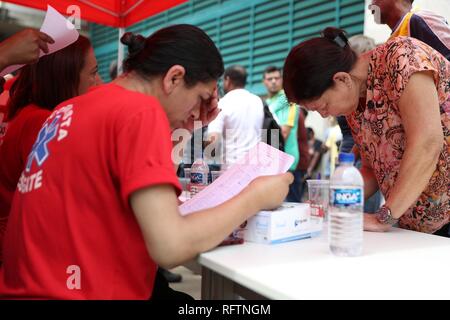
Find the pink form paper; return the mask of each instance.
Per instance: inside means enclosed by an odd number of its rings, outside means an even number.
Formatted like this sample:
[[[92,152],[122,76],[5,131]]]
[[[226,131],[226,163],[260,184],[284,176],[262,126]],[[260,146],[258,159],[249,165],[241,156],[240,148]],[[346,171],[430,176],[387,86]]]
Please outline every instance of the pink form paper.
[[[294,161],[294,157],[285,153],[262,142],[260,142],[244,157],[225,172],[210,185],[191,199],[181,205],[179,208],[182,215],[186,215],[190,213],[214,207],[223,203],[240,193],[251,181],[260,176],[273,175],[279,174],[287,172]]]

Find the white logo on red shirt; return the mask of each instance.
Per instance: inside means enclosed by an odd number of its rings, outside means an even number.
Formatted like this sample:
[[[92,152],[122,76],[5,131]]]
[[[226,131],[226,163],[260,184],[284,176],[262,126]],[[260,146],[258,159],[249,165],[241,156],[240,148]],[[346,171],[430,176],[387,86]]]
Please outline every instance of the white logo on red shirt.
[[[57,141],[59,142],[68,136],[68,128],[71,124],[73,112],[73,105],[68,105],[59,109],[52,114],[41,129],[30,153],[28,159],[25,169],[20,178],[18,184],[18,191],[21,193],[27,193],[42,187],[43,170],[40,170],[34,174],[28,175],[31,171],[34,161],[38,167],[41,167],[51,154],[49,147],[48,148],[49,143],[57,137]]]

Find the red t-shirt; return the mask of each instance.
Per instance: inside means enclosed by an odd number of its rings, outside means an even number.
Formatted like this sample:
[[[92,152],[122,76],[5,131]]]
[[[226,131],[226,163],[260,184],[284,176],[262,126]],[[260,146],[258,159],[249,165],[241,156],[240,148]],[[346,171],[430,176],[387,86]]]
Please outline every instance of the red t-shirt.
[[[2,256],[1,247],[11,205],[13,196],[15,191],[21,174],[27,160],[28,155],[31,150],[42,125],[51,113],[51,111],[41,108],[35,105],[29,105],[22,109],[12,120],[8,122],[8,126],[0,146],[0,239],[0,261],[2,261]]]
[[[3,266],[0,272],[0,296],[26,298],[75,299],[148,299],[151,295],[157,266],[148,254],[141,231],[129,204],[129,196],[138,189],[161,184],[172,184],[179,193],[180,187],[171,159],[172,146],[169,123],[165,113],[156,99],[112,84],[97,87],[85,95],[74,98],[61,104],[43,126],[36,144],[30,154],[31,165],[27,164],[19,182],[12,206],[3,248],[4,256]]]

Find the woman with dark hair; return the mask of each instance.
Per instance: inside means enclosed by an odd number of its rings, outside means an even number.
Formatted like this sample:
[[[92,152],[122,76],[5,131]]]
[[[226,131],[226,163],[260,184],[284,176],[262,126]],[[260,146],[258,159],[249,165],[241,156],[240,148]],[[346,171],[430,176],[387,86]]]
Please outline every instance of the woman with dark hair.
[[[224,69],[221,55],[212,41],[202,30],[190,25],[176,25],[159,30],[147,38],[126,33],[121,41],[129,48],[129,55],[124,64],[126,72],[112,83],[100,86],[85,95],[74,98],[60,105],[46,121],[37,147],[33,149],[21,178],[11,211],[11,217],[5,237],[4,265],[0,273],[0,295],[11,297],[30,297],[68,299],[147,299],[151,296],[157,265],[168,268],[179,264],[217,245],[245,220],[262,209],[278,207],[286,196],[292,177],[288,174],[256,179],[240,194],[219,206],[185,216],[179,215],[177,195],[181,189],[171,158],[172,146],[171,131],[180,128],[192,129],[194,120],[202,120],[206,126],[217,114],[217,81]]]
[[[439,53],[427,45],[413,38],[400,37],[393,39],[371,51],[358,57],[349,45],[345,35],[340,29],[326,28],[322,37],[305,41],[291,50],[284,67],[284,80],[285,92],[290,100],[302,104],[309,110],[318,111],[323,117],[345,115],[348,121],[362,158],[362,173],[365,184],[365,196],[369,198],[379,187],[387,202],[373,215],[365,215],[365,229],[376,231],[385,231],[398,221],[401,228],[448,236],[450,216],[450,63]]]
[[[96,59],[89,40],[81,35],[74,43],[52,54],[41,57],[37,63],[25,66],[21,70],[10,90],[10,98],[7,105],[7,117],[8,127],[0,148],[0,247],[3,241],[2,241],[14,193],[22,171],[41,127],[44,122],[58,104],[77,95],[87,92],[89,87],[99,82]]]

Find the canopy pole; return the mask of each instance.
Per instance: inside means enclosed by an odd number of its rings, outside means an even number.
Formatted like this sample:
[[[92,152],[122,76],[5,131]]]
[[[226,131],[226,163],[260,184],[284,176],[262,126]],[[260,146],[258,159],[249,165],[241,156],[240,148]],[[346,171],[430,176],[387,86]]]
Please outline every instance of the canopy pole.
[[[119,76],[122,72],[123,68],[124,52],[124,46],[121,42],[120,40],[124,34],[125,32],[125,28],[121,27],[122,28],[119,28],[118,48],[118,52],[117,69],[117,76]]]

